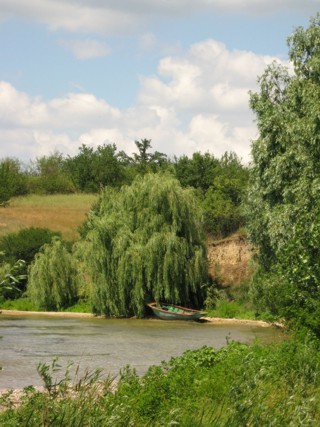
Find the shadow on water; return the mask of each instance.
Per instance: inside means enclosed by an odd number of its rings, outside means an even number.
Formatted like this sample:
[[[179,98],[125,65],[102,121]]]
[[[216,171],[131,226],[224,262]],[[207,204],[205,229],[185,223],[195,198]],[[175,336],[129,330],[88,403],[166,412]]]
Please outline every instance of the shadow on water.
[[[64,368],[70,361],[82,368],[93,370],[99,368],[106,374],[117,375],[122,367],[128,364],[136,369],[138,374],[143,374],[150,366],[180,355],[187,349],[195,349],[205,345],[219,348],[226,345],[227,340],[233,340],[245,343],[250,343],[257,339],[263,342],[268,342],[281,339],[281,333],[278,329],[244,325],[213,325],[209,323],[174,321],[126,319],[68,318],[28,317],[10,317],[2,316],[0,320],[1,345],[0,350],[0,389],[9,388],[21,388],[31,384],[36,385],[41,385],[41,381],[36,369],[39,362],[50,364],[55,357],[59,358],[60,363]]]

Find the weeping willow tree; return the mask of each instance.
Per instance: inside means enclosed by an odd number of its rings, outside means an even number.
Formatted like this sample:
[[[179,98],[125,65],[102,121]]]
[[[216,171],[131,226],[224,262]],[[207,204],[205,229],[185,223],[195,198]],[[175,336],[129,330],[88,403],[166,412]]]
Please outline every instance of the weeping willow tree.
[[[78,275],[75,261],[73,257],[68,251],[62,241],[55,237],[50,244],[44,245],[42,251],[37,254],[31,266],[30,264],[27,291],[28,295],[37,307],[44,310],[59,310],[69,306],[76,302],[77,298],[77,292],[78,288],[77,281]]]
[[[83,254],[89,268],[92,286],[92,300],[94,313],[121,316],[135,315],[141,318],[144,314],[145,304],[150,300],[170,302],[196,306],[202,303],[202,295],[201,286],[206,279],[207,270],[206,259],[206,252],[201,232],[200,214],[192,191],[181,187],[178,181],[169,175],[159,174],[149,174],[143,177],[137,177],[131,186],[125,186],[118,190],[107,188],[103,191],[97,211],[91,214],[87,226],[88,231],[83,248]]]

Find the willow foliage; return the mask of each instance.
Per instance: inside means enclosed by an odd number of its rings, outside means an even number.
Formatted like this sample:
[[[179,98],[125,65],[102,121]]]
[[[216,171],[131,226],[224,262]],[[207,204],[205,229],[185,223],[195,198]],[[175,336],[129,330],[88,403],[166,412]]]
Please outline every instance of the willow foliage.
[[[44,245],[42,251],[37,254],[29,269],[29,275],[27,291],[31,299],[39,309],[50,310],[59,310],[73,304],[77,299],[77,279],[78,275],[74,259],[68,251],[61,240],[54,238],[51,244]]]
[[[152,300],[195,305],[201,303],[201,287],[207,272],[205,247],[202,239],[199,214],[192,191],[181,187],[178,181],[169,175],[159,174],[150,174],[136,178],[131,186],[125,186],[117,191],[108,187],[103,192],[97,212],[92,214],[87,225],[89,229],[84,246],[84,257],[89,267],[92,284],[92,300],[95,311],[101,314],[119,316],[135,315],[139,317],[143,316],[146,302]]]

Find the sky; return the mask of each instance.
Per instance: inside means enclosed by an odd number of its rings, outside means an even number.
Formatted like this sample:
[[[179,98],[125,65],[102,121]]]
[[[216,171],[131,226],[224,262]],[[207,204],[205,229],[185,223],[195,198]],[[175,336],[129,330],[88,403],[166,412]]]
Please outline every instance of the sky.
[[[92,147],[112,143],[129,155],[136,151],[134,140],[151,139],[152,150],[172,156],[191,155],[195,152],[208,152],[219,158],[227,151],[235,152],[244,163],[249,163],[251,142],[258,136],[253,114],[249,107],[249,91],[258,91],[257,78],[274,59],[287,66],[287,39],[298,26],[308,27],[310,18],[320,11],[320,0],[0,0],[0,159],[10,157],[25,162],[57,152],[72,156],[76,155],[82,144]]]

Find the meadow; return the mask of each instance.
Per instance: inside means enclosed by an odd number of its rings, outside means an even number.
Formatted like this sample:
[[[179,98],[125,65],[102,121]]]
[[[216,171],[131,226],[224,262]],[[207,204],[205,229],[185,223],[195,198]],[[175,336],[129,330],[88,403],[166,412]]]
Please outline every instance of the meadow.
[[[37,195],[33,194],[25,197],[15,197],[11,199],[8,206],[0,208],[0,236],[9,233],[18,231],[24,228],[33,227],[47,228],[53,231],[60,231],[64,239],[71,241],[77,240],[79,236],[77,229],[85,220],[86,216],[92,205],[96,201],[98,196],[95,194],[67,194],[45,195]]]

